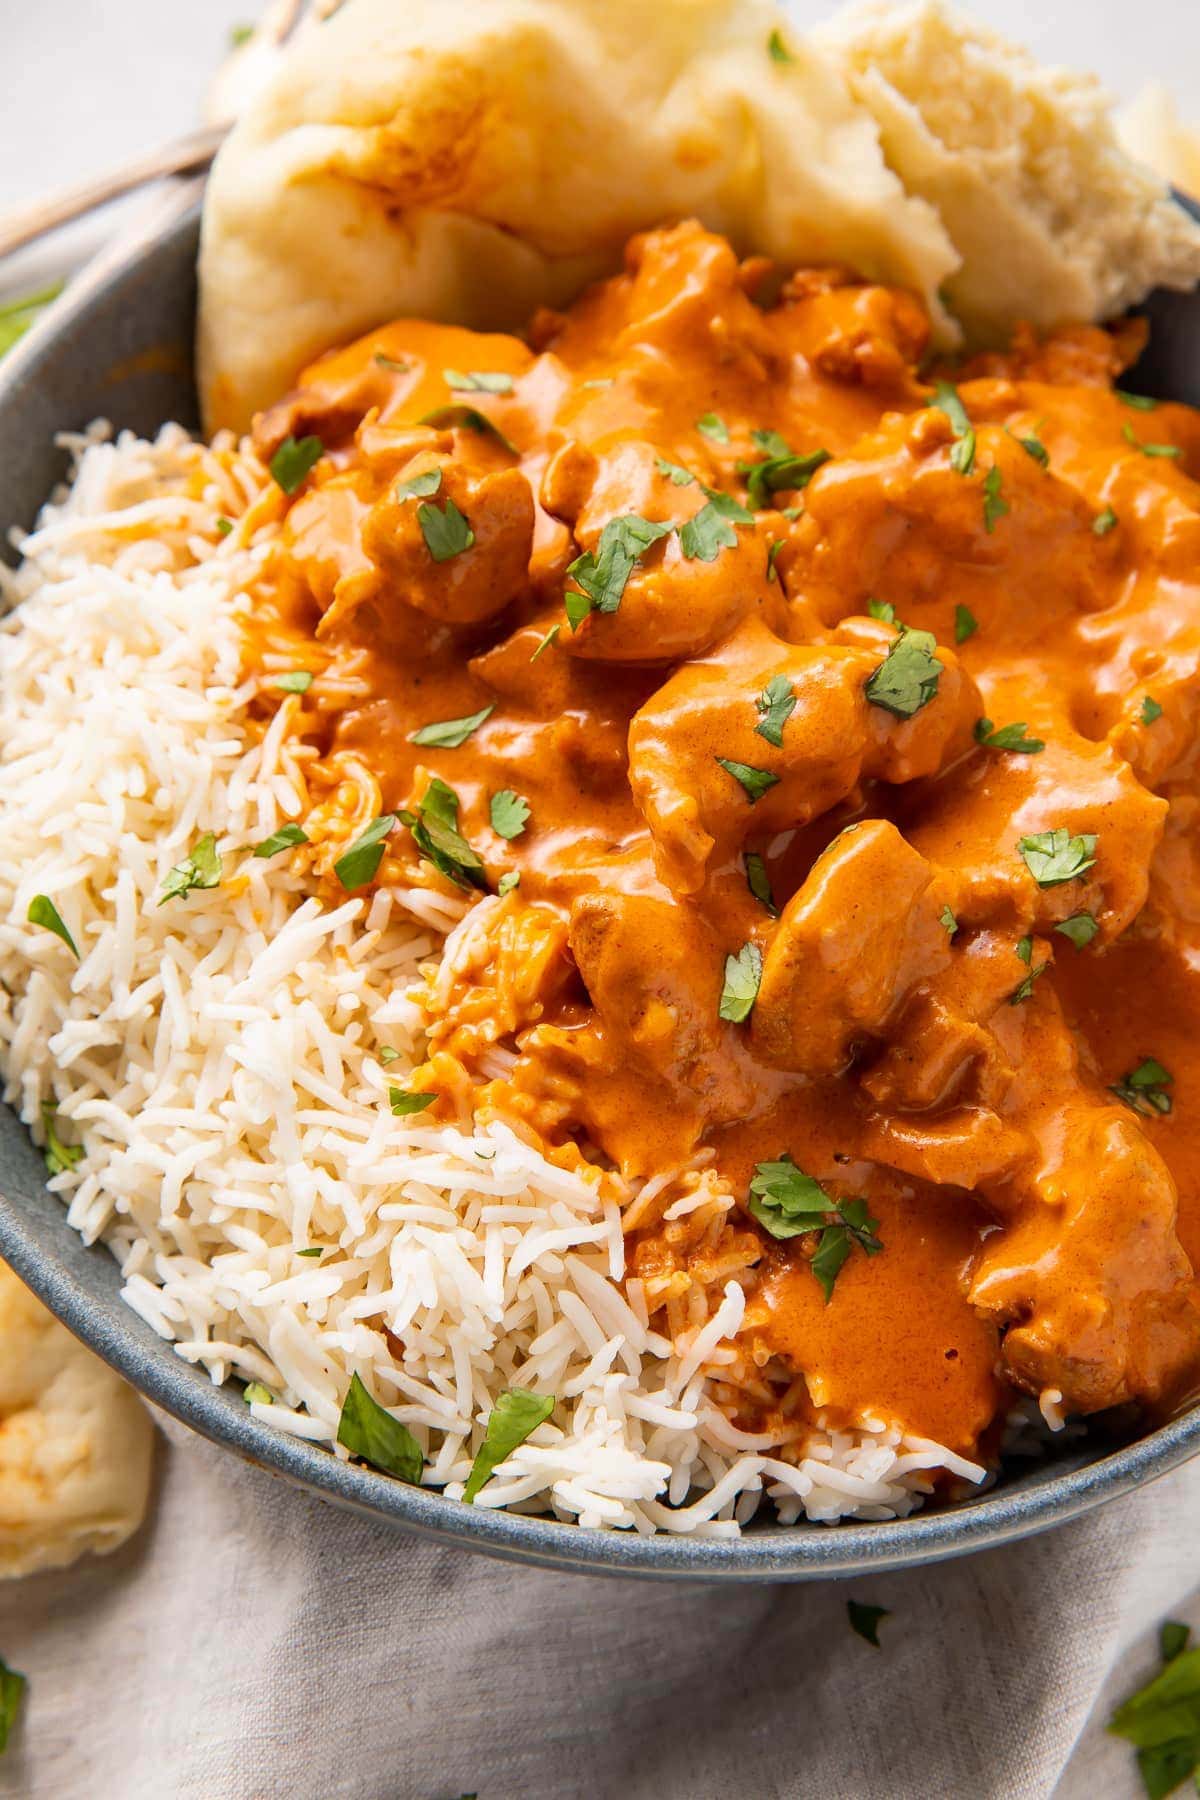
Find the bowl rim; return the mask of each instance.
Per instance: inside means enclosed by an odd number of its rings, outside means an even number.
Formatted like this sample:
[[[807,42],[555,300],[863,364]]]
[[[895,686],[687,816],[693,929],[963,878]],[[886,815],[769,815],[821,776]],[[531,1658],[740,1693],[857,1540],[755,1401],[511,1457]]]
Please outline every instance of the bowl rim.
[[[154,1405],[203,1437],[288,1481],[358,1513],[403,1527],[423,1537],[505,1559],[583,1573],[715,1581],[802,1580],[857,1576],[925,1564],[1004,1544],[1068,1522],[1167,1473],[1200,1451],[1200,1407],[1082,1466],[1049,1473],[1029,1486],[998,1487],[975,1498],[895,1520],[765,1527],[728,1539],[581,1527],[575,1523],[463,1504],[432,1488],[411,1487],[362,1465],[341,1461],[321,1444],[288,1435],[255,1420],[237,1392],[214,1384],[148,1327],[119,1297],[120,1267],[102,1244],[84,1252],[107,1265],[99,1280],[112,1290],[112,1304],[98,1305],[65,1250],[81,1243],[62,1210],[43,1226],[0,1190],[0,1255],[66,1326]],[[54,358],[72,329],[165,253],[187,253],[199,234],[198,183],[173,183],[153,217],[94,262],[0,364],[0,415]]]

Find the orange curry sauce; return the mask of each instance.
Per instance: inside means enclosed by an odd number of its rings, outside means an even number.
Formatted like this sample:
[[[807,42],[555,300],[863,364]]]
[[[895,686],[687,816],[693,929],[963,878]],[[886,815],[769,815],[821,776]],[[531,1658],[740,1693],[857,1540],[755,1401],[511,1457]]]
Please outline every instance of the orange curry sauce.
[[[453,985],[416,1082],[449,1118],[480,1095],[550,1147],[581,1145],[635,1181],[692,1166],[737,1202],[701,1232],[663,1216],[680,1182],[631,1212],[630,1265],[657,1306],[739,1271],[750,1296],[740,1347],[761,1375],[757,1410],[735,1396],[734,1419],[883,1417],[967,1453],[989,1448],[1014,1391],[1059,1390],[1065,1411],[1173,1404],[1193,1378],[1199,1338],[1189,1255],[1200,1253],[1200,849],[1195,749],[1200,620],[1200,417],[1175,404],[1139,410],[1112,388],[1138,333],[1079,328],[965,365],[937,392],[925,369],[927,319],[913,298],[825,271],[800,273],[768,295],[770,271],[692,224],[634,240],[625,272],[515,338],[402,320],[323,360],[255,428],[263,455],[311,433],[327,453],[293,495],[256,595],[249,651],[259,669],[310,668],[318,678],[294,708],[312,759],[311,858],[321,878],[372,816],[418,810],[435,776],[457,795],[457,830],[481,862],[458,880],[496,893],[467,977]],[[823,1188],[828,1223],[867,1219],[830,1283],[813,1272],[821,1232],[778,1237],[747,1209],[756,1165],[788,1158]],[[446,888],[401,820],[389,835],[379,881]],[[414,731],[492,709],[459,745],[414,744]],[[519,836],[492,828],[497,793],[528,803]],[[1061,833],[1031,865],[1019,842]]]

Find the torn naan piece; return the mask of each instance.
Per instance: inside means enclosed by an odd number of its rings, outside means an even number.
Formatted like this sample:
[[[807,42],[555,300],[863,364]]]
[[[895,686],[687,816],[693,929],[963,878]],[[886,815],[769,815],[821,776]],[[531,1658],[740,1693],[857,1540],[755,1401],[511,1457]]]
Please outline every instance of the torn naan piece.
[[[146,1510],[151,1476],[154,1430],[149,1413],[130,1387],[55,1319],[4,1264],[0,1263],[0,1577],[14,1578],[69,1565],[89,1550],[101,1554],[115,1550],[138,1529]]]

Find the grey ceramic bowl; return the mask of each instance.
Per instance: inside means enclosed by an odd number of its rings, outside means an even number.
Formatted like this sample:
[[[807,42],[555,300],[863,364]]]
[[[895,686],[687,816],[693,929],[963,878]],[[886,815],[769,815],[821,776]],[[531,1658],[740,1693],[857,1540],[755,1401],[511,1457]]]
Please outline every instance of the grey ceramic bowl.
[[[42,1160],[11,1110],[0,1106],[0,1253],[69,1327],[155,1404],[220,1445],[349,1509],[492,1555],[583,1572],[734,1581],[846,1576],[942,1559],[1021,1537],[1068,1520],[1163,1474],[1200,1450],[1200,1409],[1130,1442],[1098,1432],[1032,1468],[1005,1469],[991,1493],[957,1507],[924,1512],[902,1521],[837,1526],[753,1527],[733,1543],[633,1536],[475,1509],[340,1461],[321,1448],[277,1433],[253,1421],[237,1387],[215,1388],[203,1371],[185,1363],[120,1301],[118,1266],[102,1247],[87,1248],[67,1226],[61,1204],[45,1190]],[[0,526],[28,526],[67,464],[53,436],[101,417],[148,434],[168,418],[195,425],[196,402],[191,373],[198,210],[192,205],[76,289],[0,367]],[[1200,403],[1200,299],[1200,295],[1155,297],[1153,347],[1132,381],[1147,391]]]

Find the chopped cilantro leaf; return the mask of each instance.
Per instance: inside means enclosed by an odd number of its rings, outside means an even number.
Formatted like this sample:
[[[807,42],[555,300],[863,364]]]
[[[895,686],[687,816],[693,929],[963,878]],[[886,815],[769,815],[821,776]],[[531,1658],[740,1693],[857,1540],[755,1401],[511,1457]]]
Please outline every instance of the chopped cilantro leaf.
[[[1098,922],[1091,914],[1085,912],[1073,915],[1055,925],[1053,929],[1057,933],[1067,938],[1078,951],[1088,946],[1099,930]]]
[[[755,729],[756,733],[778,748],[783,743],[783,727],[797,705],[797,698],[791,683],[784,675],[772,676],[755,702],[761,718]]]
[[[1172,1111],[1172,1097],[1166,1090],[1173,1082],[1173,1077],[1165,1067],[1153,1057],[1148,1057],[1111,1086],[1109,1090],[1133,1110],[1143,1116],[1149,1116],[1155,1113],[1166,1115]]]
[[[24,1675],[12,1670],[0,1658],[0,1754],[7,1748],[8,1741],[17,1719],[27,1687],[27,1679]]]
[[[866,605],[866,609],[869,616],[877,620],[887,623],[896,623],[896,617],[895,607],[890,603],[873,598],[868,598]]]
[[[1027,454],[1043,468],[1049,467],[1049,454],[1045,446],[1040,439],[1033,435],[1027,436],[1020,436],[1014,433],[1009,433]]]
[[[187,857],[172,868],[163,883],[158,903],[160,907],[173,897],[185,895],[194,889],[203,890],[215,888],[221,882],[222,862],[217,852],[215,834],[207,832],[197,839]]]
[[[968,608],[964,605],[958,604],[955,609],[955,644],[962,644],[979,630],[978,622]]]
[[[753,896],[760,902],[772,917],[778,917],[778,909],[774,900],[763,857],[759,853],[749,852],[744,854],[744,863],[748,887]]]
[[[222,516],[217,518],[215,527],[219,536],[223,538],[231,534],[234,529],[233,521],[226,517]]]
[[[531,809],[527,800],[509,788],[493,793],[490,800],[490,819],[492,828],[499,836],[510,841],[518,837],[525,831]]]
[[[1163,1625],[1159,1640],[1164,1666],[1155,1677],[1116,1709],[1107,1728],[1113,1735],[1125,1738],[1136,1748],[1138,1769],[1147,1800],[1164,1800],[1200,1768],[1200,1648],[1187,1649],[1188,1627],[1173,1620]]]
[[[243,1400],[248,1406],[256,1403],[267,1405],[274,1403],[274,1397],[269,1389],[261,1382],[253,1381],[246,1385],[243,1392]]]
[[[399,499],[428,497],[438,492],[442,481],[442,471],[439,467],[422,472],[396,485],[393,491],[394,498]]]
[[[1094,866],[1097,837],[1093,834],[1071,835],[1065,827],[1024,837],[1017,847],[1037,885],[1042,888],[1053,887],[1081,877]]]
[[[1179,446],[1159,443],[1145,443],[1138,438],[1131,425],[1127,423],[1122,427],[1122,435],[1125,440],[1147,457],[1156,458],[1177,459],[1182,456],[1182,450]]]
[[[976,452],[976,436],[958,391],[953,384],[941,381],[936,384],[932,406],[942,411],[950,422],[956,440],[950,455],[950,466],[957,473],[968,476],[973,472]]]
[[[740,461],[736,465],[739,472],[747,476],[748,496],[752,506],[760,510],[771,505],[771,496],[780,491],[804,490],[818,469],[831,460],[831,453],[822,448],[804,455],[793,454],[785,445],[783,452],[756,462]]]
[[[729,430],[724,420],[714,412],[708,412],[696,420],[696,429],[703,436],[712,442],[724,445],[729,443]]]
[[[457,830],[458,796],[446,783],[435,777],[430,782],[416,813],[404,812],[398,816],[410,829],[415,845],[440,873],[460,887],[486,887],[482,859]]]
[[[778,555],[785,546],[786,540],[782,539],[771,540],[768,550],[766,568],[766,575],[768,580],[777,579],[775,566]]]
[[[778,783],[780,779],[778,775],[766,770],[729,759],[718,757],[714,759],[741,785],[752,805],[756,803],[769,789]]]
[[[939,916],[939,922],[947,932],[951,940],[957,933],[959,928],[958,921],[950,906],[946,903]]]
[[[1160,1654],[1164,1663],[1171,1662],[1188,1647],[1190,1636],[1190,1628],[1180,1621],[1166,1620],[1160,1628],[1159,1639]]]
[[[274,679],[273,685],[279,690],[289,693],[303,694],[311,688],[315,677],[311,671],[301,669],[285,672]]]
[[[890,1615],[890,1610],[849,1599],[846,1604],[850,1626],[857,1634],[874,1647],[880,1648],[878,1633],[878,1627],[881,1621]]]
[[[502,875],[497,885],[497,895],[502,898],[519,886],[520,880],[520,871],[509,871]]]
[[[300,826],[293,823],[287,823],[256,846],[253,851],[254,858],[270,859],[285,849],[309,842],[307,834]]]
[[[376,352],[373,360],[380,367],[394,373],[406,373],[410,372],[412,365],[402,360],[394,358],[382,352]]]
[[[1119,389],[1114,389],[1115,396],[1121,403],[1134,410],[1146,412],[1156,410],[1159,402],[1151,397]]]
[[[789,64],[796,60],[785,44],[779,29],[774,29],[768,39],[768,52],[771,60],[778,64]]]
[[[43,1156],[48,1175],[54,1176],[75,1168],[85,1155],[83,1147],[66,1144],[58,1135],[55,1123],[57,1107],[55,1102],[43,1102],[41,1106],[41,1117],[46,1140]]]
[[[1031,936],[1023,936],[1016,945],[1016,956],[1029,968],[1029,973],[1009,997],[1009,1003],[1014,1005],[1029,999],[1032,995],[1035,981],[1050,964],[1043,963],[1036,968],[1032,967],[1033,942]]]
[[[475,1456],[463,1496],[464,1502],[471,1504],[493,1473],[554,1412],[554,1397],[538,1395],[529,1390],[517,1387],[501,1392],[489,1415],[483,1442]]]
[[[384,841],[397,824],[397,815],[385,814],[373,820],[334,864],[334,871],[343,887],[352,892],[368,884],[375,878],[384,854]]]
[[[556,641],[561,630],[561,624],[555,623],[547,631],[541,639],[528,660],[532,663],[537,661],[544,651]]]
[[[413,1092],[390,1086],[388,1093],[389,1103],[392,1114],[399,1117],[417,1114],[424,1111],[435,1102],[437,1094],[429,1092]]]
[[[1093,520],[1092,530],[1096,536],[1103,536],[1115,528],[1118,522],[1117,516],[1112,506],[1108,505]]]
[[[418,507],[417,518],[424,540],[433,560],[440,564],[469,549],[475,544],[475,535],[468,521],[452,499],[447,498],[444,509],[425,501]]]
[[[697,478],[685,468],[662,457],[656,457],[656,467],[659,473],[671,481],[673,485],[681,487],[693,484]]]
[[[774,1162],[769,1161],[758,1163],[750,1184],[748,1208],[752,1216],[776,1239],[788,1239],[805,1233],[824,1229],[829,1214],[836,1210],[837,1204],[816,1179],[800,1169],[789,1154]]]
[[[271,476],[282,491],[289,496],[295,493],[325,453],[323,443],[316,435],[310,435],[298,440],[289,435],[278,448],[269,464]]]
[[[868,1255],[875,1255],[884,1248],[876,1233],[879,1221],[870,1217],[866,1199],[855,1198],[838,1203],[839,1221],[825,1226],[811,1264],[812,1271],[824,1293],[825,1303],[829,1304],[838,1275],[856,1244]]]
[[[1026,726],[1023,720],[995,729],[991,720],[985,717],[977,720],[974,729],[975,740],[983,746],[1016,754],[1038,754],[1046,748],[1044,740],[1024,736]]]
[[[401,1053],[393,1047],[389,1046],[383,1046],[379,1052],[379,1060],[385,1067],[392,1062],[399,1059]]]
[[[453,391],[472,392],[483,392],[496,395],[512,394],[513,389],[513,377],[507,373],[479,371],[464,372],[452,369],[444,369],[443,379]]]
[[[419,1445],[407,1427],[392,1416],[369,1392],[359,1376],[354,1374],[342,1408],[336,1440],[349,1452],[377,1469],[413,1485],[419,1484],[424,1465],[424,1457]]]
[[[699,560],[707,563],[715,560],[721,549],[735,546],[737,541],[735,530],[717,506],[711,500],[680,527],[679,536],[681,552],[688,560]]]
[[[903,628],[886,657],[867,680],[866,694],[869,701],[901,718],[909,718],[932,700],[937,692],[942,666],[933,654],[937,642],[932,633]]]
[[[27,921],[49,931],[60,939],[78,960],[79,952],[72,935],[51,899],[47,895],[37,894],[31,900],[27,913]]]
[[[672,531],[672,523],[650,521],[637,514],[627,514],[610,519],[602,529],[596,551],[585,551],[569,565],[567,572],[586,604],[569,592],[563,597],[572,629],[576,629],[592,610],[608,613],[617,611],[629,578],[637,562],[652,545]]]
[[[409,741],[420,746],[444,748],[458,748],[487,720],[495,709],[495,703],[491,703],[473,714],[456,719],[430,723],[409,734]]]
[[[483,413],[465,404],[453,404],[434,409],[420,418],[417,422],[439,429],[461,428],[492,436],[512,455],[520,455],[518,448],[494,422]]]
[[[985,529],[989,535],[993,532],[999,519],[1010,512],[1010,503],[1002,497],[1002,473],[997,465],[993,465],[984,480],[984,517]]]
[[[746,943],[737,954],[726,956],[723,987],[719,1005],[719,1017],[729,1022],[742,1023],[749,1017],[755,1002],[761,980],[763,962],[761,950],[754,943]]]
[[[1138,716],[1140,722],[1144,725],[1150,725],[1157,721],[1162,715],[1163,711],[1161,704],[1150,695],[1145,695]]]

